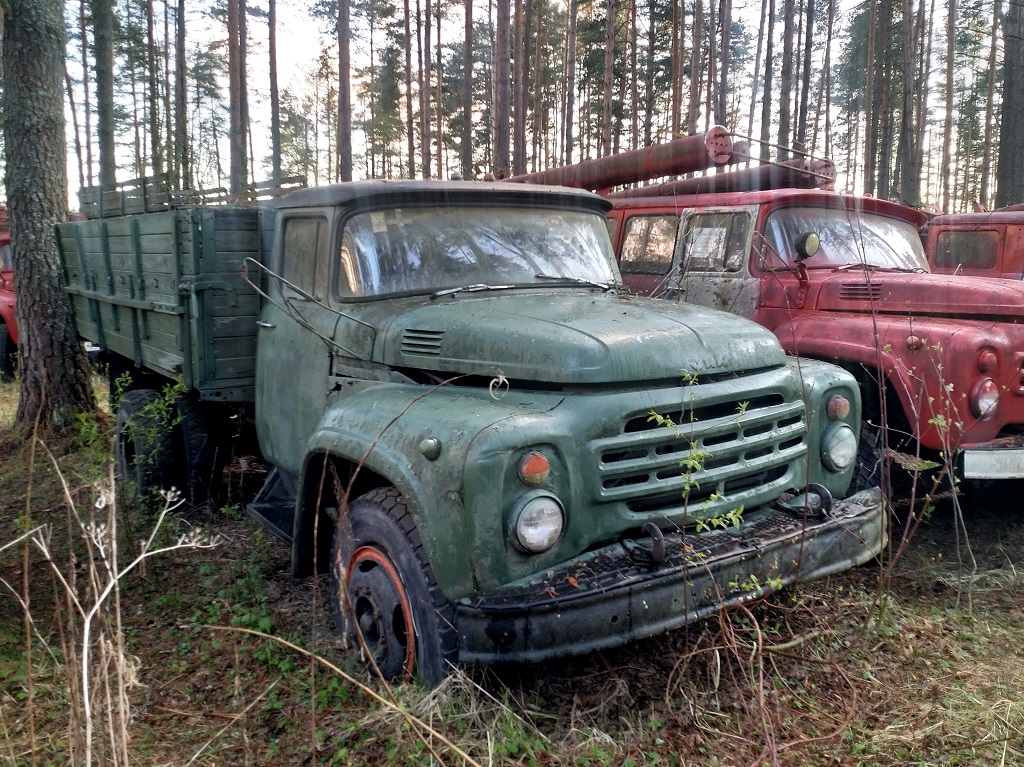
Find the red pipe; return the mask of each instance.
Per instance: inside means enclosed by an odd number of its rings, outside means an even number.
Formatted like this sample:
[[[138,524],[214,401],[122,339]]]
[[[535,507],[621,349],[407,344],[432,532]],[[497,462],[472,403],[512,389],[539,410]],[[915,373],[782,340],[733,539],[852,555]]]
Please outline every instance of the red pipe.
[[[674,181],[626,190],[608,195],[613,198],[628,198],[767,190],[789,188],[824,189],[834,184],[836,173],[833,162],[822,159],[798,159],[776,164],[768,164],[746,169],[727,171],[701,177]]]
[[[704,136],[689,136],[662,144],[539,172],[509,177],[507,181],[523,183],[558,185],[591,190],[608,190],[613,187],[666,176],[683,174],[718,166],[728,162],[732,158],[733,144],[727,129],[715,125]]]

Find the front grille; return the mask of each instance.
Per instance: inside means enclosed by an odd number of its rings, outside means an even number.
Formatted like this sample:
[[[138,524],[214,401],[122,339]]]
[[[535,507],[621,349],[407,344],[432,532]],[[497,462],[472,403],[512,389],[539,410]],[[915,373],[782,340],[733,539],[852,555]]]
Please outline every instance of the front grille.
[[[852,283],[845,283],[840,286],[839,293],[839,299],[855,301],[877,301],[881,299],[882,292],[882,288],[881,284],[872,284],[856,282]]]
[[[664,517],[685,514],[692,518],[713,516],[737,507],[739,499],[746,497],[759,502],[778,495],[792,479],[791,465],[806,454],[806,429],[802,399],[788,398],[780,391],[757,394],[748,398],[731,393],[711,400],[699,385],[692,393],[691,406],[660,414],[662,423],[648,412],[636,413],[625,419],[620,433],[591,443],[598,460],[599,484],[596,501],[622,503],[630,512]]]
[[[412,354],[424,356],[439,356],[441,352],[441,347],[444,331],[410,329],[405,330],[402,337],[401,350],[403,354]]]

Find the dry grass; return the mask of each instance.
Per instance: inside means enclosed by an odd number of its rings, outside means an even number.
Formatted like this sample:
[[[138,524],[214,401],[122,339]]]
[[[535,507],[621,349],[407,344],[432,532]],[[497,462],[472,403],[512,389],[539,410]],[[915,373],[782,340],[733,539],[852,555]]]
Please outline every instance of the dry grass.
[[[950,553],[955,529],[942,508],[919,532],[875,612],[877,569],[862,569],[679,632],[609,652],[549,664],[462,670],[432,693],[408,685],[394,689],[396,707],[376,701],[337,673],[266,637],[207,629],[217,624],[265,632],[315,651],[365,683],[370,679],[354,658],[341,652],[320,606],[325,582],[287,576],[287,550],[233,511],[169,516],[161,546],[201,527],[223,541],[216,550],[172,548],[124,576],[119,594],[126,693],[125,762],[133,765],[462,764],[443,737],[483,765],[931,765],[1024,765],[1024,523],[1010,510],[966,505],[965,511],[979,568],[970,578],[974,609],[957,608],[956,593],[966,584]],[[54,602],[62,588],[35,554],[27,567],[31,598],[31,703],[20,591],[25,570],[20,547],[0,551],[0,575],[12,588],[0,587],[0,763],[18,765],[65,764],[71,758],[80,708]],[[68,497],[82,509],[91,502],[104,423],[90,441],[68,436],[49,446],[61,471],[39,458],[30,476],[27,447],[9,431],[17,399],[14,385],[0,385],[0,512],[11,541],[22,523],[31,482],[33,521],[51,526],[55,561],[75,550],[78,576],[89,572],[80,537],[70,530],[61,475],[69,479]],[[136,541],[153,520],[139,515],[130,519]],[[107,764],[116,764],[108,732]],[[436,734],[418,728],[408,717],[425,722]]]

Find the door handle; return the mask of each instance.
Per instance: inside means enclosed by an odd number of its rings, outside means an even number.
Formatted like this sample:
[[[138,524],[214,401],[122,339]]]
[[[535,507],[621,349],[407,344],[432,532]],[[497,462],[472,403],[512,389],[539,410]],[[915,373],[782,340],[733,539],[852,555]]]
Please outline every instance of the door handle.
[[[256,325],[261,328],[274,328],[275,326],[274,324],[263,320],[257,320]]]

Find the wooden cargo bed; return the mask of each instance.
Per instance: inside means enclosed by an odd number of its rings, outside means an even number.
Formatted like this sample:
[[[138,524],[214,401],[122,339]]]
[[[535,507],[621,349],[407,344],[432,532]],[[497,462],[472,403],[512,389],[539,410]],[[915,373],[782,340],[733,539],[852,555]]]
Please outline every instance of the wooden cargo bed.
[[[274,210],[255,207],[218,206],[62,224],[57,231],[67,290],[70,294],[80,335],[106,351],[119,354],[138,366],[172,378],[180,377],[187,388],[197,390],[201,399],[242,402],[252,401],[255,381],[256,325],[260,310],[260,296],[244,277],[246,258],[261,260],[270,252]]]

